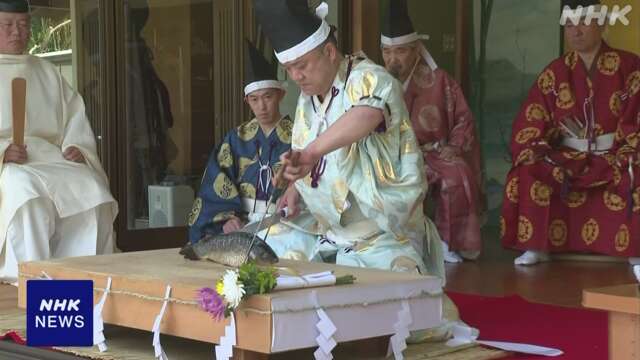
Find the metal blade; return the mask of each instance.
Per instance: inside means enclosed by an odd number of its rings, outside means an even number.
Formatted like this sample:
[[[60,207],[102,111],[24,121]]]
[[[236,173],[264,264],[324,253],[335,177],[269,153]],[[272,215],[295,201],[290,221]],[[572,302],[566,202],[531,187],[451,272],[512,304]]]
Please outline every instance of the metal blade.
[[[261,231],[268,228],[273,225],[278,223],[282,218],[281,212],[277,212],[264,218],[265,219],[261,222],[256,221],[247,225],[238,231],[241,232],[253,234],[256,234]]]

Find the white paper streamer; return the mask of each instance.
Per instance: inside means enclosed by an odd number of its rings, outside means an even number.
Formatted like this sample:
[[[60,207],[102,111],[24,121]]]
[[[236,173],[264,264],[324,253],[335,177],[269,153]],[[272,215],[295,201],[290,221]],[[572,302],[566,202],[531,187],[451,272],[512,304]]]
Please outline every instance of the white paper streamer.
[[[390,339],[387,357],[393,354],[396,360],[404,360],[403,351],[407,348],[406,339],[410,336],[409,327],[412,322],[410,307],[408,301],[403,300],[401,304],[401,308],[398,312],[398,321],[394,325],[395,334]]]
[[[533,345],[527,344],[506,342],[490,341],[477,341],[477,343],[487,346],[496,348],[507,351],[520,353],[537,355],[541,356],[554,357],[562,355],[563,351],[557,349]]]
[[[106,301],[107,296],[110,291],[111,286],[112,282],[112,278],[108,277],[104,292],[101,297],[100,301],[94,306],[93,311],[93,344],[98,346],[100,352],[104,352],[108,350],[106,343],[106,339],[104,335],[104,323],[102,315],[103,308]]]
[[[163,316],[164,315],[171,291],[171,286],[167,285],[164,301],[159,314],[156,316],[152,330],[153,334],[153,341],[152,343],[154,348],[155,358],[159,360],[169,360],[161,345],[160,340],[160,328]]]
[[[640,265],[634,265],[633,267],[633,271],[636,278],[639,283],[640,281]]]
[[[220,338],[219,343],[215,348],[215,356],[216,360],[229,360],[233,355],[233,348],[236,344],[236,327],[235,318],[232,312],[230,318],[230,322],[225,328],[224,335]]]
[[[508,342],[496,341],[487,341],[477,340],[479,334],[478,330],[470,327],[463,323],[458,322],[452,326],[453,338],[446,343],[447,346],[453,347],[471,343],[475,343],[503,350],[513,352],[543,356],[554,357],[564,354],[562,350],[534,345]]]
[[[316,308],[316,312],[319,319],[315,326],[319,333],[315,340],[319,348],[314,353],[314,358],[317,360],[333,360],[332,351],[337,345],[337,343],[333,337],[337,330],[335,325],[323,309],[319,305],[317,297],[317,293],[315,290],[311,292],[311,298]]]

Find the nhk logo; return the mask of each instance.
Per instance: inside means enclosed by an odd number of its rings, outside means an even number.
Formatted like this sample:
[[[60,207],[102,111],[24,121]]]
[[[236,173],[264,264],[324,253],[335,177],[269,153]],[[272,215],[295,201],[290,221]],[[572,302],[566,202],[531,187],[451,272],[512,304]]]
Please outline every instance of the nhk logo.
[[[59,312],[64,314],[62,315],[36,315],[35,322],[35,328],[70,328],[72,327],[79,328],[84,328],[85,319],[83,315],[79,314],[80,310],[79,306],[82,301],[79,299],[42,299],[39,309],[39,314],[46,314],[52,312]]]
[[[93,346],[93,282],[86,280],[28,280],[27,285],[27,345],[32,346]]]
[[[590,25],[593,20],[597,20],[598,25],[602,26],[608,21],[609,25],[615,25],[619,20],[624,26],[628,26],[630,22],[626,16],[632,11],[632,5],[627,5],[621,8],[619,5],[614,5],[611,9],[606,5],[591,5],[587,7],[579,6],[575,9],[571,9],[570,7],[565,5],[563,9],[559,25],[566,26],[569,20],[574,25],[578,25],[583,17],[585,25]]]

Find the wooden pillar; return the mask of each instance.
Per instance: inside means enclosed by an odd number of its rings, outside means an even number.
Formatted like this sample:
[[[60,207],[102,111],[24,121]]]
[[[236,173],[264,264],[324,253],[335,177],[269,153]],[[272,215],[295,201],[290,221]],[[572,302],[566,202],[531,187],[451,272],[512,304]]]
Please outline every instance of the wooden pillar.
[[[364,0],[352,0],[352,45],[353,53],[363,51],[372,60],[378,63],[381,61],[380,50],[379,3],[378,1]]]
[[[469,96],[469,54],[468,50],[472,43],[473,39],[470,39],[469,18],[469,14],[473,12],[468,9],[473,5],[464,0],[456,0],[456,38],[455,61],[455,78],[462,88],[465,95]]]

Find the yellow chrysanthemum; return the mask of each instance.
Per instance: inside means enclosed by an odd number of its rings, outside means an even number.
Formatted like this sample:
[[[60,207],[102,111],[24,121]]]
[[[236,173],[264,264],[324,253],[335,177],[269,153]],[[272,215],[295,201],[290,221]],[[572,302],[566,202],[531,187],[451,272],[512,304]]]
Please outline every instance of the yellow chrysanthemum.
[[[224,285],[222,281],[223,280],[219,280],[216,285],[216,292],[220,295],[222,295],[224,291]]]

